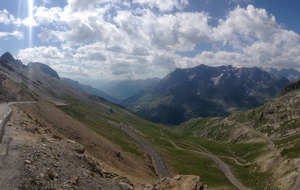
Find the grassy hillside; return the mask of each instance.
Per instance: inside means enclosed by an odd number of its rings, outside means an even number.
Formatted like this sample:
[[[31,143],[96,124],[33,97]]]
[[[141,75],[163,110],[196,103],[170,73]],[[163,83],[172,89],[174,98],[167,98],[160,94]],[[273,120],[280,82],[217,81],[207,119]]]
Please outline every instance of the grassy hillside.
[[[223,118],[202,118],[194,119],[182,124],[175,130],[180,134],[184,134],[190,143],[194,139],[199,144],[205,139],[210,142],[203,143],[202,147],[211,152],[221,157],[237,171],[237,173],[244,182],[244,184],[259,187],[259,185],[251,184],[251,180],[262,186],[273,184],[274,188],[283,189],[288,189],[292,188],[298,177],[298,168],[297,161],[300,157],[299,145],[300,143],[299,125],[300,121],[299,115],[300,111],[299,105],[300,91],[295,90],[270,101],[258,108],[249,111],[232,113],[229,117]],[[229,158],[232,163],[227,159]]]
[[[122,150],[143,158],[143,153],[139,145],[119,129],[113,122],[120,123],[131,126],[137,130],[140,137],[148,143],[155,149],[156,149],[166,162],[171,174],[189,174],[200,175],[205,183],[217,187],[219,186],[224,187],[233,187],[213,161],[206,157],[189,153],[181,150],[177,150],[169,141],[175,141],[179,136],[173,134],[173,133],[169,128],[146,121],[128,113],[125,116],[120,114],[125,110],[122,110],[118,107],[111,107],[113,114],[109,110],[105,111],[96,107],[96,105],[92,107],[84,104],[74,102],[70,102],[70,104],[62,108],[63,111],[87,125],[92,130],[105,137],[122,148]]]
[[[201,176],[203,182],[211,187],[220,187],[230,189],[235,188],[213,160],[206,156],[194,153],[189,150],[203,152],[207,152],[217,156],[228,164],[234,175],[242,181],[244,185],[251,187],[272,186],[272,178],[266,173],[261,173],[255,170],[256,165],[248,163],[253,163],[257,157],[261,156],[268,148],[268,143],[262,140],[257,142],[249,143],[242,143],[232,142],[224,143],[225,137],[228,132],[216,129],[223,128],[217,124],[225,118],[214,118],[201,120],[193,120],[198,124],[206,123],[209,125],[215,124],[217,128],[208,133],[211,137],[205,136],[200,138],[194,135],[194,128],[189,128],[192,124],[196,129],[197,127],[193,121],[183,124],[180,128],[168,127],[150,122],[142,119],[122,108],[114,104],[107,104],[105,105],[92,103],[87,100],[79,100],[68,98],[68,105],[62,108],[63,111],[85,124],[91,129],[119,146],[125,151],[143,158],[143,153],[140,146],[118,128],[114,123],[120,123],[132,127],[135,131],[142,139],[153,147],[164,159],[171,175],[180,174],[192,174]],[[215,138],[211,138],[215,134],[219,134]],[[186,129],[182,130],[185,125]]]

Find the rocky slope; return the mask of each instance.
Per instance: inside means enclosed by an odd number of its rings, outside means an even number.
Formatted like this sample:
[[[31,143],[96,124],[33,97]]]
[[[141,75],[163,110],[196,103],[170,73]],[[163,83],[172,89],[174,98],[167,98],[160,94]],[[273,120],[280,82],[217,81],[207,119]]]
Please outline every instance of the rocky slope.
[[[106,161],[98,162],[100,158],[96,156],[89,144],[86,144],[82,133],[89,133],[81,131],[76,132],[71,129],[61,129],[65,126],[56,126],[56,123],[47,121],[46,116],[42,117],[38,114],[44,115],[44,113],[36,113],[36,108],[40,106],[46,112],[53,114],[51,110],[56,108],[46,103],[23,103],[13,105],[13,113],[6,127],[2,142],[0,146],[1,153],[0,157],[1,161],[0,166],[0,189],[20,189],[24,190],[45,189],[99,189],[130,190],[135,189],[142,190],[187,190],[192,189],[199,190],[203,189],[203,185],[199,176],[187,175],[178,175],[173,178],[163,178],[156,182],[144,173],[140,173],[138,180],[131,177],[142,168],[136,165],[138,161],[135,159],[134,163],[127,163],[129,167],[125,169],[123,176],[105,170],[106,164],[120,167],[124,167],[119,162],[132,162],[127,158],[129,155],[111,144],[109,152],[103,151],[100,146],[96,149],[105,157]],[[70,119],[64,119],[64,125],[75,125]],[[102,139],[102,147],[106,148],[108,141]],[[70,140],[75,137],[76,140],[80,139],[83,144]],[[93,138],[92,144],[101,143]],[[94,136],[91,132],[88,137]],[[119,150],[118,154],[113,153]],[[127,178],[133,179],[133,182]],[[77,128],[80,126],[73,126]]]
[[[31,113],[26,112],[21,108],[14,106],[12,115],[6,127],[5,133],[3,141],[0,145],[2,150],[5,150],[5,154],[1,154],[1,173],[0,185],[1,189],[20,189],[24,190],[39,189],[125,189],[133,189],[133,184],[126,178],[112,173],[104,172],[100,167],[99,163],[88,156],[85,152],[85,148],[80,144],[66,138],[47,123],[43,123]]]
[[[124,151],[119,147],[105,138],[88,129],[86,126],[67,115],[59,109],[49,103],[43,102],[38,103],[34,103],[18,105],[19,109],[23,110],[24,113],[28,114],[33,121],[31,122],[37,123],[37,129],[41,128],[45,130],[50,128],[50,131],[56,131],[59,135],[59,136],[79,143],[85,148],[85,152],[91,157],[99,162],[103,170],[112,172],[122,176],[127,176],[136,186],[140,186],[143,183],[154,182],[156,177],[152,170],[148,167],[143,159],[130,154]]]

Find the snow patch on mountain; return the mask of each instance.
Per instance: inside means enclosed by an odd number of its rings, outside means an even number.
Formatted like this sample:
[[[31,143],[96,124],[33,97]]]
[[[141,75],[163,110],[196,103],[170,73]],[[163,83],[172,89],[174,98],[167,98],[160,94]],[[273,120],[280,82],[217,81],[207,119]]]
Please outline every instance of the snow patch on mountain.
[[[189,81],[190,81],[197,75],[194,74],[189,76]]]
[[[210,80],[215,83],[214,84],[214,85],[218,85],[220,80],[224,73],[220,74],[220,75],[216,77],[212,77]]]

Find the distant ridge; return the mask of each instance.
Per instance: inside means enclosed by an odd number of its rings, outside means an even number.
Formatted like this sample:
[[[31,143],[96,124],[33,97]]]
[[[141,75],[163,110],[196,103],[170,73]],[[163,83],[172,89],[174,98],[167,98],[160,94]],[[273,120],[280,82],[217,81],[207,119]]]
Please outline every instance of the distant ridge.
[[[120,100],[124,100],[142,92],[144,90],[158,83],[161,80],[158,78],[150,78],[146,79],[133,80],[119,81],[113,81],[101,87],[98,87],[98,88],[111,96],[112,96]]]
[[[98,96],[105,99],[106,100],[113,103],[119,103],[119,100],[98,89],[92,87],[87,85],[82,84],[77,81],[67,78],[61,78],[62,81],[76,89]]]
[[[300,80],[300,72],[298,70],[291,68],[281,68],[283,69],[268,68],[270,69],[266,69],[269,73],[273,75],[281,78],[282,77],[283,77],[287,78],[290,82],[294,82],[295,81]]]

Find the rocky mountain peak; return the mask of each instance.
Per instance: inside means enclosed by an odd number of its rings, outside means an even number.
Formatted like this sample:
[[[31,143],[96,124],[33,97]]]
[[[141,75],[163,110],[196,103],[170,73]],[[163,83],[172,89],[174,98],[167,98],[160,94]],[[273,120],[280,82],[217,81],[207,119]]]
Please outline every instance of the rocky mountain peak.
[[[12,53],[6,52],[0,57],[0,60],[6,60],[8,62],[16,64],[22,64],[22,62],[21,61],[14,58],[11,54]]]

